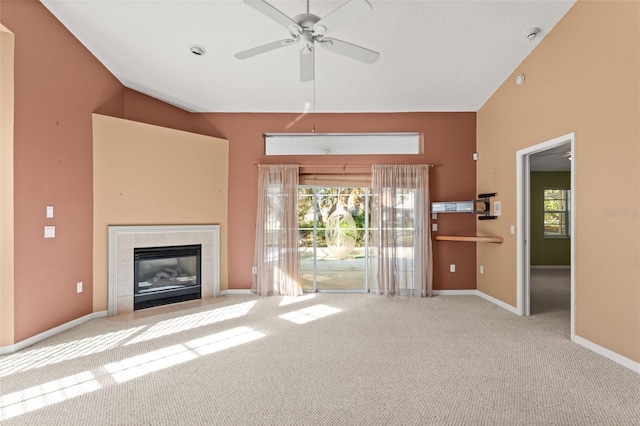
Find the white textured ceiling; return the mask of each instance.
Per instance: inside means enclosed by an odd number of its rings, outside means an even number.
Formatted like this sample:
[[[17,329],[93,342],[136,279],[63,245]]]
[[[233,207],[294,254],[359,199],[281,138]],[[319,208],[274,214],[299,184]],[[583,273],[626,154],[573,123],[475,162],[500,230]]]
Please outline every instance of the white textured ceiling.
[[[364,64],[323,49],[316,50],[315,111],[324,112],[477,111],[572,6],[576,0],[492,1],[370,0],[372,12],[333,32],[330,36],[380,52],[380,59],[373,65]],[[313,110],[314,83],[299,82],[299,43],[244,60],[235,59],[234,53],[288,37],[287,30],[239,0],[167,1],[135,0],[40,0],[125,86],[193,112],[300,112]],[[306,0],[275,0],[268,2],[290,17],[306,12]],[[346,1],[310,0],[310,13],[323,17]],[[207,51],[204,56],[193,55],[188,48],[193,44],[203,45]],[[527,40],[526,33],[533,26],[543,30],[534,41]]]

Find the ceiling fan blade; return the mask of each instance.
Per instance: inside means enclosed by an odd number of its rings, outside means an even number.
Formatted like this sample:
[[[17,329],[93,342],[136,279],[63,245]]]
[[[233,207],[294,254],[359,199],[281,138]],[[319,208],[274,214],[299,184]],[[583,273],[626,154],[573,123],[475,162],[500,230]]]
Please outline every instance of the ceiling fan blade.
[[[332,38],[324,38],[316,44],[319,44],[328,50],[341,54],[356,60],[369,64],[375,63],[379,57],[379,53],[347,42]]]
[[[332,31],[344,25],[349,23],[353,20],[372,10],[372,6],[365,0],[350,0],[324,17],[314,25],[314,34],[324,34],[327,32]]]
[[[301,50],[300,55],[300,78],[301,82],[308,82],[314,80],[314,68],[315,54],[313,50],[306,47]]]
[[[298,33],[302,34],[302,28],[294,21],[286,15],[265,1],[261,0],[244,0],[244,4],[245,3],[280,24],[287,28],[291,31],[292,27],[296,29]]]
[[[235,54],[234,56],[238,59],[245,59],[270,51],[293,44],[298,40],[292,39],[286,39],[282,40],[269,43],[246,50]]]

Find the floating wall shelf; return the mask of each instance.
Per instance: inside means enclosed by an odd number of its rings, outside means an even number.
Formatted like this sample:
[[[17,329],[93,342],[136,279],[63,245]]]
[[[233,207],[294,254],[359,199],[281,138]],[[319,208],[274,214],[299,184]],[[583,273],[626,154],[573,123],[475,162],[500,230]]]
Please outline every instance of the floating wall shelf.
[[[468,242],[491,243],[495,243],[499,244],[503,243],[503,237],[479,236],[452,236],[438,235],[433,237],[434,240],[439,241],[447,241]]]

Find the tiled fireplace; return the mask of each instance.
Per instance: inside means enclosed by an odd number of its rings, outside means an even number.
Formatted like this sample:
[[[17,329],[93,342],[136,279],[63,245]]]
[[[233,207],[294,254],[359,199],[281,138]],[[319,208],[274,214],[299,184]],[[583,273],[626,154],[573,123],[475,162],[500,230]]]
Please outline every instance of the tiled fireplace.
[[[142,248],[193,245],[201,245],[201,295],[202,299],[220,296],[220,225],[174,225],[170,226],[108,226],[108,316],[134,312],[134,250]]]

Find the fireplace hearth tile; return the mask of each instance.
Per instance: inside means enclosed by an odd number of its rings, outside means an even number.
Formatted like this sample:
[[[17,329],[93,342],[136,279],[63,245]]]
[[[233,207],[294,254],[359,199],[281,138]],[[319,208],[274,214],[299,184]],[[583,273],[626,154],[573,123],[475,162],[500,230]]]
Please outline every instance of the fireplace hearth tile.
[[[164,233],[154,233],[149,235],[149,242],[148,246],[151,247],[162,246],[166,246],[168,245],[167,240],[167,235]]]
[[[209,244],[213,245],[214,243],[214,238],[212,233],[205,233],[207,232],[203,233],[202,238],[203,244],[205,244],[209,245]]]
[[[127,265],[127,267],[122,268],[118,268],[118,283],[130,283],[130,285],[121,284],[117,286],[117,296],[120,297],[124,296],[133,297],[133,286],[134,276],[133,265]]]
[[[108,310],[110,316],[134,312],[133,293],[133,266],[134,248],[138,248],[158,246],[173,246],[198,244],[202,245],[201,260],[201,286],[203,299],[219,297],[219,258],[220,254],[219,242],[220,234],[219,225],[186,225],[164,226],[109,226],[109,244],[114,244],[115,258],[109,260],[109,297]]]
[[[120,248],[118,249],[117,258],[119,268],[123,266],[129,266],[131,263],[131,258],[132,260],[134,254],[134,250],[133,245],[132,247],[126,248]]]
[[[165,240],[164,246],[175,246],[180,245],[175,243],[175,238],[176,232],[169,232],[164,234]]]
[[[214,248],[213,244],[202,244],[202,256],[205,257],[212,257],[214,253]]]
[[[133,295],[129,296],[122,296],[118,297],[117,302],[117,310],[118,314],[124,314],[133,312]]]
[[[174,245],[186,245],[194,243],[194,241],[200,241],[197,235],[195,235],[199,233],[186,233],[181,232],[174,234]]]
[[[135,239],[135,235],[133,234],[123,234],[119,236],[118,244],[120,250],[125,249],[133,249],[134,247]]]
[[[150,234],[146,233],[138,233],[134,234],[134,247],[150,247]]]

